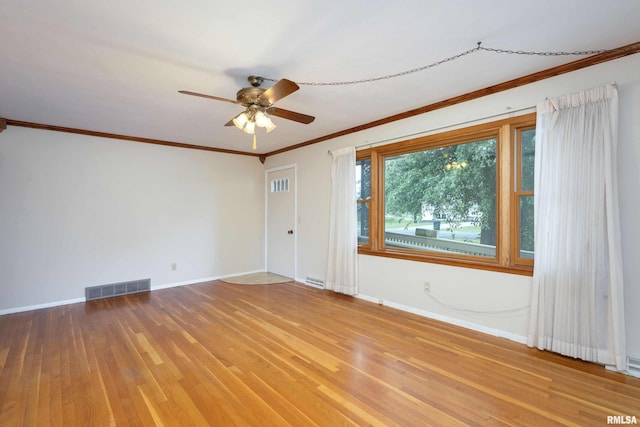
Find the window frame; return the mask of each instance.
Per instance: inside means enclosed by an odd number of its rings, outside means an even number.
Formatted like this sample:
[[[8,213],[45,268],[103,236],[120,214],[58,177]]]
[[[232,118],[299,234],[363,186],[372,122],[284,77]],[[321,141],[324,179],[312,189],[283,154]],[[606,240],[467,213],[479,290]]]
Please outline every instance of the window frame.
[[[535,127],[535,113],[511,118],[425,136],[389,144],[365,148],[356,152],[356,160],[370,159],[371,165],[371,196],[368,200],[369,210],[369,242],[365,245],[359,245],[358,250],[359,254],[388,257],[394,258],[526,275],[533,275],[533,260],[519,257],[519,213],[517,201],[522,192],[516,194],[515,181],[518,177],[520,164],[515,165],[516,136],[521,132]],[[442,147],[477,141],[489,138],[496,138],[496,256],[491,258],[460,254],[442,253],[401,248],[385,247],[384,236],[384,220],[385,216],[384,195],[384,158]]]
[[[513,177],[512,181],[513,189],[512,193],[513,197],[512,206],[512,222],[518,227],[512,235],[513,239],[514,257],[514,264],[529,266],[533,267],[534,259],[525,258],[520,256],[520,238],[521,234],[520,219],[520,198],[524,196],[534,196],[535,188],[532,190],[523,190],[522,185],[523,181],[522,174],[523,167],[522,162],[522,133],[531,130],[535,130],[535,124],[528,126],[519,126],[514,128],[513,143]]]
[[[371,247],[371,202],[372,198],[370,195],[369,197],[356,199],[356,202],[359,209],[360,205],[366,206],[367,211],[369,214],[368,216],[369,234],[367,242],[363,243],[358,242],[358,247],[369,248]],[[356,158],[356,162],[368,159],[366,158]],[[362,183],[361,186],[362,188]]]

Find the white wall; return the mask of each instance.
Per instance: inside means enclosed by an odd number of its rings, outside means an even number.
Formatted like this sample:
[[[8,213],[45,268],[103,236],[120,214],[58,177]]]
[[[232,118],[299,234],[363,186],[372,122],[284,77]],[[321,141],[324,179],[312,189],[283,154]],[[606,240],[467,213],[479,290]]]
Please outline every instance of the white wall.
[[[640,93],[640,54],[627,57],[436,111],[267,158],[266,168],[297,162],[299,174],[298,187],[299,237],[297,273],[299,281],[308,276],[324,279],[325,275],[329,215],[330,159],[326,151],[339,147],[392,140],[402,140],[403,136],[419,133],[434,133],[479,119],[534,107],[542,99],[617,82],[620,95],[620,138],[618,164],[624,259],[627,343],[629,354],[640,355],[640,309],[639,264],[636,259],[640,251],[640,223],[636,218],[640,208],[638,189],[640,182]],[[476,328],[522,341],[526,335],[531,277],[360,255],[360,291],[363,296],[411,310],[446,318],[455,323],[472,325]],[[439,302],[423,293],[424,281],[432,282],[432,294]]]
[[[263,166],[255,157],[231,155],[9,126],[0,136],[0,312],[82,298],[85,287],[151,277],[151,288],[264,269]],[[174,262],[178,266],[174,272],[170,267]]]

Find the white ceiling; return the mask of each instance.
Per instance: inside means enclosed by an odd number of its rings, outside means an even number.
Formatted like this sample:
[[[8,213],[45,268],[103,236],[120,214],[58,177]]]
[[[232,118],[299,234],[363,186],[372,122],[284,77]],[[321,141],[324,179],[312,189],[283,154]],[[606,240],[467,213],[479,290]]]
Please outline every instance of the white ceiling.
[[[506,0],[408,0],[402,1],[364,0],[324,1],[302,0],[225,1],[203,0],[58,0],[7,0],[0,7],[0,116],[8,119],[251,152],[251,137],[235,128],[222,126],[243,109],[238,105],[178,94],[181,89],[235,99],[236,90],[247,85],[248,74],[278,79],[284,77],[297,82],[326,82],[365,79],[417,68],[473,48],[479,40],[483,46],[516,50],[565,51],[613,48],[640,41],[640,0],[540,0],[533,2]],[[574,56],[546,57],[476,52],[454,61],[398,78],[347,86],[301,86],[300,90],[278,102],[277,106],[317,117],[309,126],[274,117],[278,128],[269,134],[258,131],[258,153],[266,153],[578,59]]]

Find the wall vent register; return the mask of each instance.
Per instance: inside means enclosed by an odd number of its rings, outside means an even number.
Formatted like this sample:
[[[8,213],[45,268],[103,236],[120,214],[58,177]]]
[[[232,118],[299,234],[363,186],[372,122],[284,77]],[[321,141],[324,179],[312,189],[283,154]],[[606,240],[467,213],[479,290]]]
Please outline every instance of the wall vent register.
[[[150,279],[143,279],[139,280],[134,280],[130,281],[89,287],[85,288],[85,293],[86,301],[137,293],[150,291]]]

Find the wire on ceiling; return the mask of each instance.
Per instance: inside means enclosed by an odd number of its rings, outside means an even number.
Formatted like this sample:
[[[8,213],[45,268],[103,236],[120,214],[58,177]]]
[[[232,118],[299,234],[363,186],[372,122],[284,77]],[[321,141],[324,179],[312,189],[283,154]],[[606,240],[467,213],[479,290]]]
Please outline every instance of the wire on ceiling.
[[[320,86],[339,86],[352,85],[372,82],[400,77],[433,68],[446,63],[451,62],[471,54],[481,51],[503,54],[537,56],[583,56],[622,51],[629,50],[639,50],[636,45],[613,49],[588,50],[578,51],[531,51],[491,48],[482,46],[482,42],[478,42],[477,47],[473,48],[424,66],[392,74],[375,77],[356,80],[325,82],[295,82],[299,85]],[[275,82],[279,80],[271,78],[263,77],[264,80]]]

